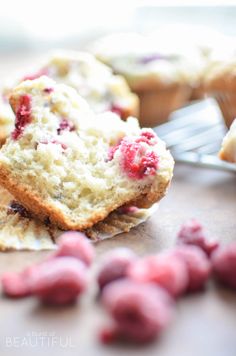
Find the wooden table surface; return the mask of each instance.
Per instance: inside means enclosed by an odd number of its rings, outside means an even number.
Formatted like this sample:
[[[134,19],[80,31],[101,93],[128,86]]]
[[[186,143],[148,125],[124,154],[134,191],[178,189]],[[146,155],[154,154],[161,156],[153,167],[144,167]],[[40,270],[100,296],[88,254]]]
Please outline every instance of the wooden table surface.
[[[171,326],[159,341],[146,346],[115,345],[107,347],[100,345],[96,337],[97,329],[106,322],[106,316],[100,306],[95,300],[95,286],[91,281],[91,288],[78,305],[72,307],[58,308],[41,307],[35,299],[27,299],[16,301],[0,298],[0,356],[29,356],[33,351],[35,355],[43,355],[50,352],[51,355],[80,355],[84,356],[103,355],[144,355],[167,356],[236,356],[236,294],[225,289],[217,287],[210,282],[206,292],[185,297],[178,302],[176,316]],[[168,195],[161,203],[158,211],[145,223],[134,229],[129,233],[101,242],[96,245],[97,256],[91,274],[96,273],[96,268],[103,253],[119,246],[129,247],[140,255],[154,253],[174,245],[176,233],[180,226],[186,219],[194,217],[200,220],[208,228],[211,233],[225,243],[236,239],[235,219],[236,213],[236,176],[231,173],[226,173],[190,167],[183,165],[176,165],[174,178]],[[18,270],[44,257],[47,252],[13,252],[0,254],[0,272]],[[11,61],[0,61],[0,73],[6,74],[4,68],[8,70],[12,66]]]

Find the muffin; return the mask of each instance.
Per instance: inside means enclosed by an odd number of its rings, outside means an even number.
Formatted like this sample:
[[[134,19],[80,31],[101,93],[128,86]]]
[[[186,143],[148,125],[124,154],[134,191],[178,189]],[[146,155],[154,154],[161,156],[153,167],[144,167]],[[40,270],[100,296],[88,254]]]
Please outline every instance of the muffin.
[[[220,108],[227,127],[229,128],[236,116],[236,55],[234,59],[223,61],[217,62],[213,64],[206,74],[204,80],[205,90],[208,96],[214,97],[218,103]]]
[[[108,111],[112,111],[118,114],[123,120],[132,115],[137,117],[139,113],[139,101],[137,96],[131,92],[124,78],[113,74],[110,68],[100,62],[89,53],[74,51],[58,51],[53,54],[40,66],[34,71],[24,76],[23,80],[28,79],[34,79],[39,77],[45,75],[55,80],[56,82],[65,84],[74,88],[89,104],[92,109],[97,113]],[[9,130],[13,124],[14,116],[9,117],[10,121],[9,129],[5,130],[1,124],[1,121],[5,119],[6,115],[1,115],[1,110],[5,110],[12,113],[10,106],[6,103],[4,106],[0,103],[0,126],[2,134],[4,140],[9,133]]]
[[[42,75],[39,79],[24,81],[12,91],[10,102],[16,116],[15,128],[0,152],[0,183],[14,195],[15,199],[34,215],[44,222],[52,223],[62,229],[85,230],[106,217],[110,213],[119,207],[125,205],[134,205],[138,207],[149,207],[164,196],[171,179],[173,170],[173,160],[165,145],[155,134],[151,129],[140,129],[137,120],[131,117],[124,121],[114,113],[95,114],[73,88],[60,84]]]
[[[219,154],[219,157],[223,160],[233,163],[236,163],[236,120],[234,120],[228,132],[224,138],[223,140]]]
[[[154,126],[167,120],[171,112],[183,106],[188,100],[192,92],[192,88],[196,83],[201,65],[201,61],[199,56],[193,48],[188,47],[187,49],[180,43],[177,44],[173,43],[173,35],[170,41],[166,42],[164,38],[155,34],[145,36],[140,34],[124,34],[111,35],[103,38],[94,43],[91,47],[91,51],[95,54],[98,59],[111,66],[115,73],[123,75],[126,79],[131,89],[139,96],[140,102],[140,122],[142,126]]]
[[[192,76],[192,92],[189,100],[203,99],[205,95],[204,84],[204,76],[212,66],[220,61],[226,60],[226,58],[230,58],[235,43],[234,39],[221,33],[214,29],[207,26],[195,25],[172,24],[170,25],[161,26],[155,31],[154,36],[159,44],[164,41],[166,43],[171,43],[172,48],[176,53],[185,51],[184,55],[189,61],[190,59],[195,66],[191,68],[194,70],[194,76]],[[175,34],[174,41],[173,40],[173,33]]]

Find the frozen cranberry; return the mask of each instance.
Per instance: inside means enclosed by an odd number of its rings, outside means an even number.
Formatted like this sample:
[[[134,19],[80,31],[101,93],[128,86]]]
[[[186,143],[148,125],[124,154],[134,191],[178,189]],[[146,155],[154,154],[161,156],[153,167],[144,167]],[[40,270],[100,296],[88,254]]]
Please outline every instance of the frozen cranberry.
[[[15,129],[12,134],[12,139],[16,140],[22,135],[26,125],[27,125],[32,121],[31,112],[31,96],[27,94],[26,95],[22,95],[19,100],[19,104],[17,110],[16,109]]]
[[[47,68],[43,68],[38,71],[32,74],[27,75],[23,78],[23,82],[25,80],[33,80],[38,78],[44,75],[48,75],[48,70]]]
[[[213,272],[216,278],[221,282],[227,286],[233,289],[236,289],[236,242],[233,242],[227,246],[219,248],[212,254],[212,262]]]
[[[62,132],[67,130],[68,131],[73,131],[75,130],[75,126],[70,122],[66,119],[62,119],[62,121],[61,121],[58,129],[57,130],[58,135],[60,135]]]
[[[171,320],[173,315],[173,301],[165,290],[153,284],[141,284],[131,280],[123,279],[110,283],[104,290],[102,296],[102,302],[105,308],[110,314],[120,335],[132,341],[139,342],[146,342],[151,341],[154,339],[167,327]]]
[[[13,200],[14,201],[11,201],[9,206],[8,209],[7,213],[10,214],[16,214],[18,213],[21,217],[30,218],[31,216],[31,215],[22,205],[17,202]]]
[[[173,256],[165,255],[157,255],[155,256],[148,256],[138,260],[129,267],[127,275],[134,280],[140,282],[152,282],[156,283],[160,285],[164,288],[174,297],[178,297],[186,291],[188,284],[189,280],[187,268],[185,263],[178,258]]]
[[[177,236],[179,245],[180,244],[184,244],[195,245],[201,248],[207,255],[211,255],[211,254],[219,245],[218,241],[208,239],[203,227],[197,220],[193,219],[192,219],[183,224]]]
[[[93,261],[95,256],[95,252],[94,248],[91,243],[85,235],[84,233],[78,232],[69,231],[61,235],[58,241],[58,248],[56,252],[53,256],[55,257],[68,256],[76,258],[80,260],[88,266],[90,266]]]
[[[75,302],[77,298],[87,287],[87,281],[86,270],[84,264],[78,260],[72,257],[62,257],[49,260],[42,263],[35,268],[35,273],[32,274],[30,278],[29,283],[31,294],[39,298],[42,302],[47,304],[62,305],[69,304]]]
[[[157,154],[153,151],[147,151],[146,147],[142,143],[130,140],[129,138],[124,138],[121,142],[119,148],[122,155],[121,164],[124,171],[130,178],[135,179],[142,179],[148,176],[155,175],[156,171],[158,167],[158,159]]]
[[[97,278],[100,289],[102,289],[108,284],[113,281],[126,276],[127,270],[128,268],[133,262],[137,257],[136,256],[130,249],[126,248],[118,248],[108,253],[104,257],[103,263],[98,274]]]
[[[8,272],[3,275],[1,279],[3,293],[7,296],[13,298],[22,298],[27,296],[30,295],[30,291],[29,286],[27,282],[27,275],[24,270],[23,272],[19,273],[12,272]]]
[[[174,250],[170,251],[169,256],[176,256],[186,263],[187,268],[189,276],[188,291],[192,292],[197,291],[203,289],[210,275],[211,271],[211,265],[206,255],[199,247],[183,245],[174,249]]]
[[[140,62],[140,63],[145,65],[155,61],[163,60],[167,60],[169,58],[166,56],[164,56],[160,54],[150,54],[152,55],[145,56],[141,58],[139,62]]]
[[[105,345],[110,344],[117,340],[119,337],[120,336],[118,331],[116,327],[112,326],[102,328],[99,332],[99,339],[101,343]]]

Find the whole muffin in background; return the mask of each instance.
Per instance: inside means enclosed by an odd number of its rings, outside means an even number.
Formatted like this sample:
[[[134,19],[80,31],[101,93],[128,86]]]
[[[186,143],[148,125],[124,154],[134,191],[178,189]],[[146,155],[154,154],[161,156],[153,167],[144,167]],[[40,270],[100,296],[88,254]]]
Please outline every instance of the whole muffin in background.
[[[109,67],[98,61],[95,57],[88,53],[76,51],[65,51],[61,50],[49,55],[47,60],[41,66],[37,67],[33,70],[23,76],[20,80],[31,79],[35,79],[45,74],[59,83],[65,84],[74,88],[86,100],[93,111],[97,113],[108,111],[112,111],[118,114],[124,120],[130,116],[138,116],[139,112],[139,101],[137,96],[131,92],[124,78],[118,75],[114,75]],[[14,116],[7,99],[5,102],[0,102],[0,131],[2,134],[2,142],[4,142],[11,131],[13,126]],[[5,131],[4,126],[7,119],[9,123],[9,127]]]
[[[94,43],[91,47],[91,51],[95,54],[98,59],[111,66],[114,72],[123,75],[126,79],[131,89],[139,96],[140,102],[140,122],[142,126],[154,126],[167,120],[171,112],[183,106],[189,99],[192,92],[192,88],[196,85],[202,65],[202,61],[197,51],[192,47],[183,45],[182,41],[173,41],[173,33],[170,41],[166,40],[158,31],[149,35],[143,35],[135,33],[126,33],[114,34],[103,38]]]
[[[219,105],[226,125],[229,128],[236,116],[236,51],[235,54],[231,56],[231,59],[219,61],[214,63],[208,71],[205,76],[205,80],[204,84],[207,95],[215,98]]]

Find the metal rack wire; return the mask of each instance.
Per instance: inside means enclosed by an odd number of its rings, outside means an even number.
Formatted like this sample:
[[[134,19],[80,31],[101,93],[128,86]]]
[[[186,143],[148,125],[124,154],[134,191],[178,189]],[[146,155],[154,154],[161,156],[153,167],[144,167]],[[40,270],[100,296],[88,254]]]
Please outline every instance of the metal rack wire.
[[[217,156],[224,136],[227,131],[225,127],[222,115],[216,103],[213,99],[207,99],[189,105],[173,113],[170,119],[167,123],[158,126],[154,129],[160,138],[165,141],[173,156],[176,162],[180,162],[201,167],[209,168],[233,172],[236,172],[236,165],[221,161]]]

